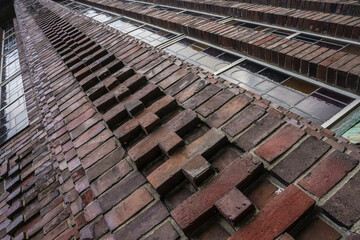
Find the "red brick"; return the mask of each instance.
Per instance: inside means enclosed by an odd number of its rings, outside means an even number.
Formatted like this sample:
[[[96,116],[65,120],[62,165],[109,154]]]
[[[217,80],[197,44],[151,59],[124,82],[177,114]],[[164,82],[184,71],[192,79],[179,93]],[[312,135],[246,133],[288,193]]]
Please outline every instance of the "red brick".
[[[208,117],[211,114],[228,101],[233,97],[235,96],[235,94],[232,90],[228,89],[224,89],[226,90],[222,91],[217,95],[208,100],[208,101],[200,106],[196,109],[196,112],[200,114],[204,117]]]
[[[167,89],[166,89],[165,93],[170,95],[173,96],[175,95],[191,84],[199,79],[199,78],[196,74],[192,73],[190,73],[183,78],[175,83]]]
[[[253,190],[248,194],[248,198],[260,209],[261,209],[278,194],[278,187],[277,187],[267,180],[265,180],[261,183]]]
[[[215,223],[214,223],[200,234],[201,235],[197,236],[197,239],[202,240],[206,240],[210,239],[215,240],[226,240],[229,238],[230,234],[222,227],[219,224]]]
[[[263,115],[265,114],[265,110],[255,105],[251,105],[250,107],[246,109],[234,118],[227,124],[221,129],[224,131],[232,137],[234,137],[254,122]]]
[[[142,188],[133,193],[127,198],[124,200],[118,205],[107,213],[106,213],[105,217],[104,217],[111,231],[112,231],[125,222],[134,215],[142,209],[154,199],[145,187],[142,187]]]
[[[99,205],[98,201],[95,200],[84,209],[84,217],[87,222],[89,222],[96,218],[98,215],[102,214],[102,211]]]
[[[332,153],[326,158],[317,166],[304,177],[299,183],[300,187],[301,186],[313,194],[320,198],[326,193],[334,186],[354,168],[358,164],[357,160],[337,150]]]
[[[284,233],[280,238],[279,240],[295,240],[290,234],[286,233]]]
[[[214,214],[215,203],[229,191],[234,187],[238,187],[243,188],[257,176],[262,168],[262,164],[257,160],[253,158],[250,154],[244,154],[237,160],[233,162],[218,175],[208,184],[184,201],[184,202],[171,212],[171,214],[174,219],[183,230],[188,231],[196,228],[211,215]]]
[[[165,89],[172,85],[174,83],[178,81],[182,78],[186,76],[189,72],[188,70],[184,69],[180,68],[182,69],[180,69],[169,76],[162,81],[158,84],[162,89]]]
[[[256,153],[266,160],[266,161],[271,162],[274,160],[286,151],[300,139],[305,133],[304,131],[299,129],[296,127],[291,125],[287,125],[286,127],[282,129],[263,144],[258,148],[255,150],[255,154]]]
[[[110,139],[106,141],[93,152],[81,160],[82,164],[82,166],[86,169],[93,165],[95,163],[104,156],[106,155],[115,149],[116,149],[117,145],[115,141],[112,139]],[[119,151],[119,157],[121,157],[121,152],[123,156],[126,153],[123,151]],[[120,150],[124,150],[121,148],[120,146]]]
[[[197,155],[183,166],[182,170],[184,174],[194,187],[196,189],[202,182],[203,181],[213,173],[213,168],[212,170],[211,166],[207,160],[200,155]]]
[[[89,238],[92,239],[99,239],[108,231],[108,227],[104,219],[104,217],[100,217],[100,218],[96,220],[89,225],[82,229],[80,233],[80,238],[83,239]]]
[[[159,129],[142,140],[129,150],[128,154],[136,164],[139,168],[143,166],[154,159],[161,154],[160,147],[161,145],[164,150],[169,150],[177,146],[179,146],[179,141],[176,140],[178,138],[174,139],[177,141],[171,141],[172,145],[169,145],[168,139],[164,139],[164,133],[168,134],[171,130],[172,131],[179,135],[184,135],[188,131],[193,129],[196,125],[198,120],[197,115],[193,112],[189,110],[185,110],[180,113],[173,118]]]
[[[105,172],[110,168],[120,161],[124,157],[125,153],[124,149],[120,148],[119,148],[114,151],[102,159],[98,161],[90,168],[86,169],[86,174],[90,182],[92,181]],[[106,143],[105,146],[107,145]]]
[[[121,239],[124,235],[129,240],[135,240],[139,238],[161,222],[169,215],[168,211],[164,205],[159,201],[153,205],[138,216],[125,226],[118,231],[114,233],[114,239]]]
[[[98,198],[99,204],[102,210],[105,211],[109,210],[111,208],[116,204],[133,192],[136,189],[146,182],[145,178],[137,171],[135,171],[132,173],[123,180],[119,182],[113,186],[105,193]]]
[[[330,145],[329,145],[322,141],[317,139],[316,137],[311,136],[303,141],[302,143],[287,156],[271,170],[275,174],[281,178],[284,181],[289,184],[291,183],[302,174],[309,168],[322,156],[330,149]]]
[[[269,135],[276,129],[279,127],[282,122],[282,120],[272,114],[268,114],[263,118],[255,123],[249,130],[244,133],[235,141],[235,145],[239,147],[243,150],[245,151],[249,151],[254,147],[261,141]]]
[[[145,238],[145,240],[157,240],[161,239],[174,240],[178,239],[179,235],[176,231],[172,225],[168,220],[167,222],[153,232],[152,234]]]
[[[215,205],[216,207],[224,217],[233,226],[237,225],[238,223],[252,211],[256,209],[255,208],[254,206],[245,195],[244,195],[236,188],[234,188],[231,190],[216,202]]]
[[[201,155],[206,158],[211,156],[219,149],[224,145],[226,138],[222,132],[218,130],[213,128],[201,137],[186,147],[185,149],[168,160],[155,170],[148,176],[148,180],[159,193],[162,194],[173,187],[177,182],[183,178],[181,171],[184,165],[194,157],[198,155]]]
[[[111,131],[106,129],[97,135],[96,138],[93,138],[87,142],[79,148],[78,148],[76,152],[79,158],[83,158],[88,154],[98,147],[100,144],[104,142],[112,136],[112,135]]]
[[[240,96],[235,98],[229,102],[207,118],[206,123],[212,127],[216,127],[217,128],[220,126],[232,117],[238,112],[246,106],[248,105],[251,100],[249,97],[245,96]]]
[[[312,220],[309,224],[296,235],[296,239],[303,240],[311,239],[311,238],[319,240],[336,240],[341,238],[341,235],[334,229],[318,218]]]
[[[204,80],[199,80],[194,82],[186,88],[182,90],[174,97],[181,103],[183,103],[191,97],[197,93],[210,84],[208,81]]]
[[[315,203],[315,201],[295,186],[291,185],[284,191],[276,197],[263,208],[250,223],[244,226],[231,237],[230,240],[241,239],[256,239],[271,240],[277,237],[284,232],[297,221],[307,212],[308,212]]]
[[[126,160],[122,160],[107,172],[103,175],[101,176],[91,184],[91,188],[96,196],[98,196],[106,190],[115,183],[117,182],[129,173],[132,169],[131,167]]]
[[[213,96],[221,90],[221,88],[215,85],[211,84],[196,95],[191,98],[185,103],[184,103],[183,107],[187,109],[194,109],[199,106],[204,102],[211,98]]]
[[[77,148],[78,148],[95,136],[100,133],[103,129],[105,129],[104,125],[101,123],[99,123],[95,125],[94,126],[84,133],[74,142],[74,146]]]

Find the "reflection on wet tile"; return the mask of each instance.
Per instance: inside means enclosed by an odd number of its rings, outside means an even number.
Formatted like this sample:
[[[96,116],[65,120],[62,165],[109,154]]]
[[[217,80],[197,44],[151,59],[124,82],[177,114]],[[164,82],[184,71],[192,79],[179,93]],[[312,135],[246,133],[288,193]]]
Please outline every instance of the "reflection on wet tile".
[[[265,68],[265,67],[261,65],[248,60],[244,60],[246,61],[242,61],[238,66],[239,66],[250,71],[254,73],[258,72],[263,69]]]
[[[192,45],[192,44],[196,42],[192,40],[187,38],[185,38],[179,41],[178,42],[178,43],[183,45],[186,46]]]
[[[267,94],[284,102],[291,106],[295,105],[297,103],[302,100],[307,96],[291,90],[287,88],[282,86],[278,86],[267,93]]]
[[[224,61],[229,62],[230,62],[230,63],[235,61],[241,58],[232,54],[226,53],[223,54],[218,57],[218,58]]]
[[[346,106],[344,103],[341,103],[337,101],[332,99],[316,93],[314,93],[310,95],[318,99],[328,103],[339,107],[342,108]]]
[[[339,112],[342,108],[338,107],[334,105],[324,101],[318,98],[313,96],[310,96],[295,106],[297,108],[302,111],[306,113],[314,116],[318,118],[322,121],[324,122],[329,119],[334,115]]]
[[[291,77],[290,79],[282,83],[282,85],[293,89],[303,93],[308,95],[320,87],[316,85],[294,77]]]
[[[227,65],[228,64],[224,64],[223,61],[221,61],[212,57],[206,56],[205,56],[197,61],[199,62],[199,63],[208,67],[214,70],[218,70]]]
[[[289,78],[290,76],[286,74],[280,72],[269,68],[266,68],[266,69],[260,72],[259,73],[259,74],[264,76],[273,81],[280,83]]]
[[[238,81],[243,83],[249,86],[253,87],[258,84],[265,80],[261,78],[256,76],[256,75],[250,73],[246,71],[240,70],[239,70],[231,73],[231,77]]]
[[[350,97],[344,95],[340,93],[333,91],[329,89],[323,88],[321,88],[316,92],[323,95],[337,100],[346,104],[347,104],[351,103],[354,99]]]
[[[210,48],[207,49],[203,52],[211,56],[215,57],[219,56],[219,55],[224,53],[223,51],[215,48],[210,47]]]

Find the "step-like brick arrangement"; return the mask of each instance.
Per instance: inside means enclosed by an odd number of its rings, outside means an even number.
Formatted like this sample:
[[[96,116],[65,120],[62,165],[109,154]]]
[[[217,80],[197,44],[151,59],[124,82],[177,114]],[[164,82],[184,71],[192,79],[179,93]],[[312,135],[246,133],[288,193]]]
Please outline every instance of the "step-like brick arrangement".
[[[310,1],[277,1],[273,1],[267,6],[263,6],[265,1],[204,1],[194,1],[184,0],[180,1],[158,0],[143,0],[148,2],[185,8],[193,10],[198,10],[211,13],[234,17],[247,20],[282,26],[334,36],[341,37],[350,38],[355,40],[359,40],[360,14],[360,3],[353,1],[337,3],[331,3],[323,1],[315,3]],[[332,9],[337,8],[336,11]]]
[[[235,26],[190,16],[186,16],[165,10],[160,10],[143,6],[135,5],[120,1],[120,2],[105,1],[99,2],[91,0],[79,0],[81,2],[118,13],[178,32],[183,33],[195,38],[238,51],[243,54],[251,56],[288,70],[305,75],[338,87],[345,88],[351,91],[359,93],[360,89],[359,79],[360,73],[360,65],[358,54],[332,50],[328,48],[310,44],[302,41],[288,38],[270,33],[254,31],[254,30],[239,26]],[[203,8],[210,9],[223,9],[218,6],[208,6],[208,2],[204,2]],[[353,38],[358,39],[360,32],[360,24],[354,31],[359,33]],[[237,15],[231,12],[226,15],[235,16]],[[258,11],[258,6],[254,8]],[[339,16],[334,13],[335,17]],[[197,4],[189,4],[192,6]]]
[[[291,8],[310,11],[317,11],[327,13],[334,13],[346,15],[358,16],[360,12],[360,7],[358,1],[351,1],[331,0],[327,1],[319,0],[302,0],[298,1],[294,0],[279,1],[269,0],[236,0],[236,2],[245,3],[249,3],[263,5],[275,6],[285,8]],[[159,0],[155,3],[163,4],[167,4],[170,2],[167,0],[163,1]],[[154,2],[153,0],[149,0],[148,2]]]
[[[40,100],[33,107],[42,106],[43,121],[32,121],[30,127],[44,127],[42,131],[26,132],[13,142],[2,147],[2,154],[10,162],[2,163],[6,190],[2,196],[2,211],[9,211],[8,215],[1,214],[2,238],[67,239],[73,237],[84,239],[166,239],[191,238],[206,239],[213,238],[226,239],[235,232],[232,238],[258,239],[259,234],[266,239],[301,237],[313,232],[322,233],[331,240],[356,232],[358,223],[357,188],[359,149],[317,125],[219,78],[214,79],[194,67],[138,42],[131,37],[105,27],[50,1],[44,0],[25,2],[17,0],[15,4],[24,44],[31,80],[38,80],[36,73],[40,73],[42,84],[26,87],[31,91],[38,90],[33,96]],[[322,196],[315,197],[318,190],[307,183],[309,176],[318,181],[328,177],[326,184],[319,184]],[[292,181],[276,170],[278,165],[295,172],[299,175]],[[348,164],[338,168],[335,176],[326,176],[323,172],[343,162]],[[37,139],[43,135],[47,144],[38,147],[25,139]],[[284,191],[270,182],[275,180],[267,175],[269,171],[286,185],[280,185]],[[323,146],[306,153],[308,158],[303,158],[303,149],[309,144]],[[11,165],[18,157],[31,166],[24,168]],[[30,155],[43,157],[31,163]],[[324,222],[323,212],[333,220]],[[291,156],[305,162],[304,165],[295,162]],[[339,231],[336,223],[349,229]],[[45,174],[44,183],[38,179]],[[26,191],[35,184],[38,188]],[[39,117],[36,110],[31,116]],[[341,148],[343,153],[333,150]],[[316,202],[317,208],[311,208]]]

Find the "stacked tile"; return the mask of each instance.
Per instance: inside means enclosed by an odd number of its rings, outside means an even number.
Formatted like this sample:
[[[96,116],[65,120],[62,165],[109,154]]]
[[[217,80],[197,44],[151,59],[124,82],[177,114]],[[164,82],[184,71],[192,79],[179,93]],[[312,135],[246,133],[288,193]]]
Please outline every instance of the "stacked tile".
[[[201,19],[190,16],[186,16],[165,10],[159,10],[142,6],[122,2],[102,1],[101,3],[91,0],[81,0],[81,2],[112,11],[159,26],[175,31],[215,44],[225,47],[231,48],[243,54],[251,56],[267,62],[304,75],[316,78],[318,80],[359,93],[360,89],[359,79],[360,73],[360,57],[356,52],[350,53],[343,51],[336,51],[327,47],[322,47],[297,40],[275,35],[271,33],[261,32],[239,26],[239,27],[213,21]],[[360,21],[359,17],[344,16],[351,19],[350,23],[358,24],[350,27],[344,24],[345,28],[341,28],[336,24],[331,24],[327,21],[319,25],[331,26],[331,30],[327,28],[321,31],[335,35],[335,29],[342,29],[340,35],[343,36],[344,29],[348,29],[345,35],[350,35],[357,40],[360,35]],[[201,6],[201,2],[195,2],[190,1],[189,5],[196,10],[201,9],[222,9],[221,6],[210,4],[206,1]],[[237,17],[243,17],[237,15],[237,11],[226,10],[226,15]],[[283,22],[292,21],[289,12],[282,14],[287,18]],[[335,22],[341,22],[338,14],[331,14]],[[297,27],[301,30],[308,30],[309,27],[301,26]],[[258,6],[253,6],[254,11],[262,11]],[[255,13],[250,15],[259,16],[267,15],[261,12],[261,14]],[[274,10],[269,10],[270,20]],[[302,18],[299,22],[307,22]],[[316,29],[310,22],[308,25]],[[252,19],[256,21],[263,21],[260,19]],[[239,6],[240,9],[248,9],[241,7]],[[234,5],[238,6],[237,1]]]
[[[316,231],[337,240],[341,235],[332,227],[337,224],[350,230],[358,221],[360,207],[357,202],[359,149],[335,136],[329,131],[226,81],[207,77],[197,69],[170,57],[117,31],[108,29],[48,0],[30,2],[15,1],[15,5],[29,69],[29,81],[35,85],[27,85],[36,103],[30,114],[32,131],[23,132],[17,140],[2,147],[2,154],[7,162],[3,164],[6,192],[1,196],[3,208],[16,213],[2,216],[2,238],[67,239],[74,237],[84,239],[176,239],[180,237],[207,239],[211,236],[225,239],[235,232],[230,239],[265,239],[303,237]],[[283,191],[269,181],[259,181],[270,173],[282,182]],[[319,209],[332,219],[323,222]],[[305,216],[312,221],[299,222]],[[337,168],[335,175],[330,173],[332,168]],[[315,204],[320,207],[311,212]],[[21,160],[18,169],[14,164]],[[300,230],[293,232],[293,226]]]

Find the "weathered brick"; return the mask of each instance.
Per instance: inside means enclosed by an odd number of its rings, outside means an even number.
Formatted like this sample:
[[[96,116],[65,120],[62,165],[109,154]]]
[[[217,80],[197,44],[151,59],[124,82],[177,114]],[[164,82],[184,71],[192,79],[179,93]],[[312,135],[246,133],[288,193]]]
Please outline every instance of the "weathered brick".
[[[320,198],[326,193],[334,186],[350,171],[358,164],[357,160],[337,150],[332,153],[326,158],[322,162],[306,175],[299,183],[300,187],[301,186],[313,194]]]
[[[226,137],[222,132],[218,130],[213,128],[201,137],[186,147],[185,149],[168,160],[151,173],[148,177],[148,180],[159,193],[162,194],[173,187],[175,184],[183,178],[182,172],[181,171],[184,165],[193,158],[198,155],[202,155],[204,158],[208,158],[217,151],[224,145]]]
[[[179,135],[183,135],[184,134],[191,129],[196,126],[198,120],[196,114],[189,110],[183,111],[173,118],[159,129],[138,143],[132,148],[129,150],[128,154],[137,165],[139,167],[143,166],[161,154],[160,146],[168,146],[164,149],[170,149],[176,146],[180,143],[178,141],[170,142],[175,145],[170,146],[169,143],[164,141],[170,139],[164,139],[164,133],[168,134],[171,130],[172,131]]]
[[[90,168],[86,169],[86,174],[90,182],[97,178],[99,176],[117,163],[121,161],[124,156],[125,152],[122,148],[119,148],[114,151],[99,161],[98,161]]]
[[[234,226],[245,217],[252,211],[256,209],[255,208],[254,206],[245,195],[242,194],[237,188],[233,188],[215,203],[216,207],[229,223],[233,226]]]
[[[117,146],[116,142],[112,139],[110,139],[106,141],[94,151],[87,156],[81,160],[82,166],[86,169],[87,169],[103,157],[115,149]],[[120,146],[119,151],[119,157],[123,157],[125,153],[123,149]]]
[[[124,227],[118,231],[114,233],[115,239],[120,239],[125,236],[129,240],[134,240],[138,239],[162,221],[169,215],[168,211],[162,203],[159,201],[153,205],[138,216],[132,221]]]
[[[311,220],[311,222],[304,228],[306,229],[301,230],[295,237],[300,240],[305,240],[311,238],[313,238],[321,240],[334,240],[339,239],[342,237],[341,236],[338,232],[323,221],[318,218]]]
[[[284,232],[304,215],[314,205],[315,201],[295,186],[291,185],[284,191],[274,198],[262,209],[250,223],[244,226],[231,237],[230,240],[241,239],[274,239]]]
[[[145,238],[145,240],[154,240],[161,239],[174,240],[178,239],[179,235],[176,231],[172,225],[168,220],[167,222],[153,232],[152,234]]]
[[[277,158],[279,156],[286,151],[300,139],[305,133],[304,131],[299,129],[296,127],[291,125],[287,125],[258,148],[255,150],[255,154],[256,153],[265,159],[266,161],[271,162]]]
[[[204,117],[208,117],[211,114],[228,101],[233,97],[236,95],[233,91],[229,89],[224,89],[226,90],[222,91],[217,95],[208,100],[208,101],[200,106],[196,109],[196,112],[200,114]]]
[[[255,105],[251,105],[250,107],[246,109],[234,118],[227,124],[221,129],[224,131],[232,137],[234,137],[254,122],[263,115],[265,114],[265,110]]]
[[[196,95],[189,99],[183,106],[188,109],[194,109],[199,106],[204,102],[211,98],[213,96],[218,92],[222,89],[221,88],[217,86],[212,84],[213,85],[210,85],[204,89]]]
[[[261,183],[253,190],[248,194],[247,195],[250,200],[260,209],[262,209],[267,203],[268,202],[278,194],[278,188],[269,181],[265,180]]]
[[[248,105],[251,100],[249,97],[245,96],[240,96],[235,98],[228,103],[212,114],[206,119],[206,123],[212,127],[216,127],[217,128],[220,126],[232,117],[238,112],[246,106]]]
[[[107,172],[103,175],[101,176],[91,184],[91,188],[96,196],[98,196],[106,190],[115,183],[122,179],[125,176],[132,170],[131,166],[128,164],[126,160],[122,160]]]
[[[210,163],[204,158],[200,155],[197,155],[183,166],[182,170],[184,174],[194,187],[197,188],[201,183],[203,181],[213,173],[213,169],[211,167]]]
[[[311,136],[303,142],[294,150],[272,169],[271,171],[278,176],[289,185],[291,183],[309,168],[323,155],[330,149],[330,145],[320,140],[315,137]]]
[[[233,162],[218,175],[209,183],[187,199],[184,202],[171,212],[172,216],[181,228],[186,231],[190,231],[199,226],[204,220],[208,219],[209,215],[214,214],[215,206],[214,204],[222,197],[234,187],[244,188],[250,182],[259,174],[262,168],[262,164],[256,159],[249,154],[244,154],[237,160]]]
[[[240,148],[245,151],[249,151],[270,134],[276,129],[279,127],[282,122],[282,120],[272,114],[268,114],[263,118],[255,123],[249,130],[244,133],[233,143]]]
[[[111,208],[116,204],[133,192],[136,189],[144,183],[146,182],[145,178],[137,171],[135,171],[132,173],[123,180],[119,182],[112,187],[108,191],[98,198],[99,204],[102,210],[105,211],[109,210]],[[93,191],[96,193],[99,191]]]
[[[104,217],[111,231],[112,231],[138,212],[154,199],[153,198],[145,187],[142,187],[142,188],[133,193],[127,198],[124,200],[118,205],[107,213]]]

